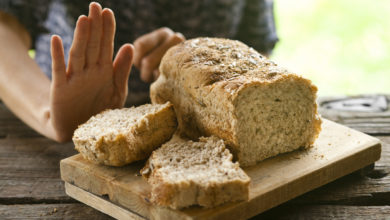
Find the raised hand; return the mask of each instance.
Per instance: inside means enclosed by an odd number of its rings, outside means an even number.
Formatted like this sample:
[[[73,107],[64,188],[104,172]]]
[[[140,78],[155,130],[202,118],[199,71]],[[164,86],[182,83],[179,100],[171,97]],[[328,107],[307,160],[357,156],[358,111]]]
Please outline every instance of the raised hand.
[[[134,59],[134,64],[141,72],[141,79],[146,82],[151,82],[157,79],[158,75],[159,77],[158,67],[163,56],[168,49],[173,46],[185,40],[185,37],[180,33],[176,33],[167,27],[163,27],[152,32],[144,35],[138,38],[134,43],[135,50]]]
[[[118,108],[123,107],[127,94],[128,78],[132,64],[133,52],[134,50],[132,44],[126,44],[121,47],[113,61],[113,49],[115,30],[115,20],[113,12],[109,9],[102,10],[101,6],[97,3],[91,3],[88,17],[83,15],[79,17],[76,25],[73,42],[69,55],[69,60],[67,68],[65,64],[64,53],[62,42],[60,36],[53,36],[51,43],[52,65],[52,81],[50,95],[50,106],[51,122],[53,126],[63,137],[59,137],[59,140],[69,140],[77,126],[87,120],[93,115],[110,108]]]

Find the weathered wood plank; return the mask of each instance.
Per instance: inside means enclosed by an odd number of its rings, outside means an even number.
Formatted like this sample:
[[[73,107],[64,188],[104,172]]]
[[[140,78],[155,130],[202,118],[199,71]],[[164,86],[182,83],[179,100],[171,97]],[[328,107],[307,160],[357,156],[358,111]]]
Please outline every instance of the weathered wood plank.
[[[69,201],[69,197],[65,195],[62,181],[59,179],[58,162],[61,159],[74,154],[73,145],[70,143],[64,145],[55,143],[44,138],[30,138],[26,140],[22,139],[0,139],[0,195],[2,202],[13,203],[22,203],[22,201],[33,203],[41,201],[60,201],[64,200]],[[390,164],[390,145],[385,142],[390,142],[390,137],[379,137],[384,141],[381,160],[377,162],[374,174],[365,178],[357,177],[352,175],[341,179],[334,183],[329,184],[308,194],[312,196],[300,198],[299,203],[308,203],[312,202],[332,204],[357,204],[355,203],[375,204],[377,199],[381,196],[389,193],[390,185],[388,176]]]
[[[382,143],[382,149],[381,158],[380,160],[376,162],[376,169],[386,169],[390,168],[390,136],[375,136],[380,139]],[[390,173],[390,170],[386,170],[389,171]]]
[[[183,219],[197,219],[201,218],[216,219],[240,219],[252,216],[289,200],[308,191],[316,188],[349,173],[357,170],[378,160],[380,155],[380,147],[378,140],[369,136],[329,121],[325,120],[323,126],[323,130],[313,148],[303,151],[298,151],[265,160],[257,165],[244,169],[251,178],[251,183],[249,187],[249,201],[239,203],[229,204],[211,209],[202,209],[194,207],[178,211],[167,209],[150,204],[150,186],[139,176],[134,176],[143,164],[132,164],[126,167],[116,168],[96,165],[84,160],[79,154],[61,161],[61,175],[64,180],[86,190],[81,192],[89,191],[98,195],[107,194],[114,203],[119,204],[147,218],[157,219],[162,215],[168,218]],[[82,192],[69,195],[82,201]],[[95,208],[100,202],[89,204]]]
[[[73,201],[64,193],[64,185],[60,178],[59,165],[59,161],[76,153],[71,143],[65,144],[59,144],[44,138],[27,138],[13,139],[8,138],[4,139],[0,139],[0,201],[2,204],[25,203],[33,203],[54,201]]]
[[[322,116],[331,120],[368,134],[375,134],[390,135],[390,95],[368,95],[366,96],[342,97],[320,97],[318,101],[319,103],[319,111]]]
[[[140,216],[136,213],[132,212],[127,209],[112,203],[107,199],[101,197],[85,191],[71,184],[67,183],[66,182],[65,186],[67,194],[78,199],[79,201],[91,206],[92,206],[96,209],[104,213],[106,213],[113,217],[117,219],[124,220],[129,219],[140,220],[144,220],[145,218]]]
[[[351,205],[386,205],[390,204],[390,179],[388,176],[378,179],[364,178],[357,175],[350,175],[340,179],[326,185],[311,192],[305,194],[289,202],[296,204],[328,204]]]
[[[290,202],[274,208],[268,211],[251,218],[252,219],[327,219],[343,219],[347,218],[360,219],[383,219],[390,214],[390,206],[386,205],[378,206],[356,206],[334,205],[323,205],[301,204],[294,204]],[[93,205],[95,208],[116,217],[118,219],[143,219],[143,218],[125,209],[114,204],[108,200],[92,194],[70,184],[67,184],[67,191],[71,194],[75,194],[82,202]],[[163,219],[173,219],[164,215]],[[96,207],[97,203],[99,207]],[[202,216],[207,218],[208,216]]]
[[[285,204],[270,210],[262,214],[255,217],[251,218],[251,220],[262,219],[277,219],[281,220],[290,219],[317,219],[321,220],[348,219],[362,219],[366,220],[373,219],[389,219],[390,215],[390,206],[350,206],[328,205],[293,205]]]
[[[261,219],[341,219],[387,219],[390,215],[390,206],[346,206],[324,205],[282,205],[250,219],[252,220]],[[113,219],[111,217],[82,204],[76,203],[74,204],[46,204],[24,205],[0,205],[0,219],[85,219],[108,220]]]
[[[351,205],[389,205],[390,203],[390,136],[379,137],[382,141],[382,152],[381,159],[377,162],[373,171],[369,173],[364,177],[354,174],[349,175],[339,179],[322,187],[307,193],[295,199],[290,201],[290,203],[297,204],[328,204]]]
[[[43,137],[25,124],[14,115],[0,100],[0,138],[13,137]]]
[[[65,218],[78,219],[111,219],[111,218],[85,205],[76,203],[76,201],[67,196],[62,182],[59,178],[58,161],[75,153],[72,144],[58,144],[46,139],[27,126],[11,113],[0,100],[0,205],[0,219],[61,219]],[[349,175],[318,189],[303,195],[279,207],[270,210],[255,218],[278,219],[310,219],[314,216],[318,219],[341,219],[345,218],[378,219],[384,219],[389,217],[390,179],[390,136],[379,136],[383,142],[381,160],[377,162],[374,171],[365,177],[361,177],[357,175]],[[327,110],[322,111],[322,114],[331,119],[368,133],[389,135],[390,131],[387,127],[388,119],[390,115],[388,112],[368,113],[361,112],[355,113],[339,111],[334,111],[330,118],[327,114]],[[57,204],[66,202],[70,204]],[[43,203],[56,203],[54,204],[41,204]]]
[[[78,219],[82,220],[86,219],[101,220],[109,220],[114,219],[109,216],[83,204],[77,203],[72,204],[38,204],[16,205],[0,205],[0,219]]]

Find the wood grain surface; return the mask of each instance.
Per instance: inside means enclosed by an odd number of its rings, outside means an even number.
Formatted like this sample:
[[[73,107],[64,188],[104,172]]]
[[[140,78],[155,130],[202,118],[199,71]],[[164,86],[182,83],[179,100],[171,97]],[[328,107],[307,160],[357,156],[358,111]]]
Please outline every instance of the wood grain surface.
[[[59,144],[46,139],[27,126],[12,114],[0,100],[0,219],[111,219],[113,218],[100,212],[67,196],[65,192],[64,183],[60,178],[59,161],[76,153],[71,143]],[[320,111],[325,118],[332,114],[332,119],[342,124],[345,118],[356,119],[356,123],[349,123],[352,128],[369,133],[382,141],[382,155],[380,160],[376,162],[373,170],[362,175],[360,171],[348,175],[289,201],[252,218],[253,219],[380,219],[388,219],[390,215],[390,128],[383,125],[382,119],[390,110],[389,104],[386,111],[367,114],[360,112],[326,109],[320,102]],[[354,99],[357,97],[327,97],[326,100]],[[363,116],[367,122],[359,124]]]
[[[249,190],[249,201],[245,202],[227,204],[211,209],[204,209],[197,207],[191,207],[180,211],[156,206],[150,203],[150,188],[146,181],[137,174],[144,163],[140,162],[119,168],[93,164],[83,159],[79,154],[61,161],[61,175],[63,180],[96,195],[108,195],[111,201],[147,218],[158,219],[245,219],[253,216],[336,179],[373,163],[380,158],[381,146],[378,139],[327,120],[324,120],[321,133],[312,149],[297,151],[271,158],[251,167],[245,169],[246,173],[252,178]],[[82,202],[86,202],[83,191],[77,193],[68,194]],[[102,201],[96,200],[95,203],[88,203],[93,207],[101,205]],[[107,214],[112,215],[116,212],[110,212],[111,209],[106,209]]]

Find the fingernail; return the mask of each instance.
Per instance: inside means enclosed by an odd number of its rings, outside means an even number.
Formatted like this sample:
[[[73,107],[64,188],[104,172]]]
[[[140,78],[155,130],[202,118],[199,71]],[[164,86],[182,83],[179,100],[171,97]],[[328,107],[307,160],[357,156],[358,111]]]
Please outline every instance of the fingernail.
[[[58,39],[59,37],[59,35],[55,34],[54,33],[51,37],[51,41],[55,40],[53,39]]]
[[[101,9],[102,8],[100,4],[101,3],[95,2],[91,2],[89,6],[90,8],[95,4]]]
[[[114,12],[109,8],[104,8],[103,11],[106,10],[112,12]]]
[[[178,32],[176,32],[177,35],[185,40],[186,39],[184,35],[182,33]]]

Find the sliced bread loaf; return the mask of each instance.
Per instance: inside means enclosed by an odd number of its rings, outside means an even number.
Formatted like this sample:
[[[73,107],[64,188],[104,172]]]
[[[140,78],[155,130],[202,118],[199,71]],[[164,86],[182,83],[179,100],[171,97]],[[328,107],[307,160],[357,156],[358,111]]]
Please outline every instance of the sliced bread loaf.
[[[74,133],[73,140],[76,149],[82,154],[84,158],[96,163],[114,166],[122,166],[137,160],[141,160],[147,158],[151,154],[153,150],[160,146],[171,138],[177,127],[177,123],[176,116],[171,103],[168,102],[164,104],[148,104],[137,107],[108,110],[90,118],[87,122],[79,126]]]
[[[166,206],[177,209],[194,205],[199,205],[205,207],[214,207],[226,202],[244,200],[248,200],[248,188],[250,179],[240,167],[238,163],[232,163],[232,154],[225,147],[223,140],[216,137],[202,138],[198,142],[188,141],[171,141],[165,144],[160,148],[154,151],[148,161],[145,167],[141,170],[141,174],[145,177],[152,187],[151,197],[151,201],[157,205]]]
[[[173,102],[178,119],[179,130],[194,140],[198,137],[215,135],[223,139],[242,166],[248,166],[269,157],[303,147],[305,148],[311,146],[320,132],[321,120],[317,113],[316,94],[317,88],[309,80],[288,71],[269,60],[251,48],[238,41],[214,38],[199,38],[186,41],[169,49],[162,59],[160,66],[160,77],[151,85],[151,99],[153,103],[162,103],[169,101]]]

